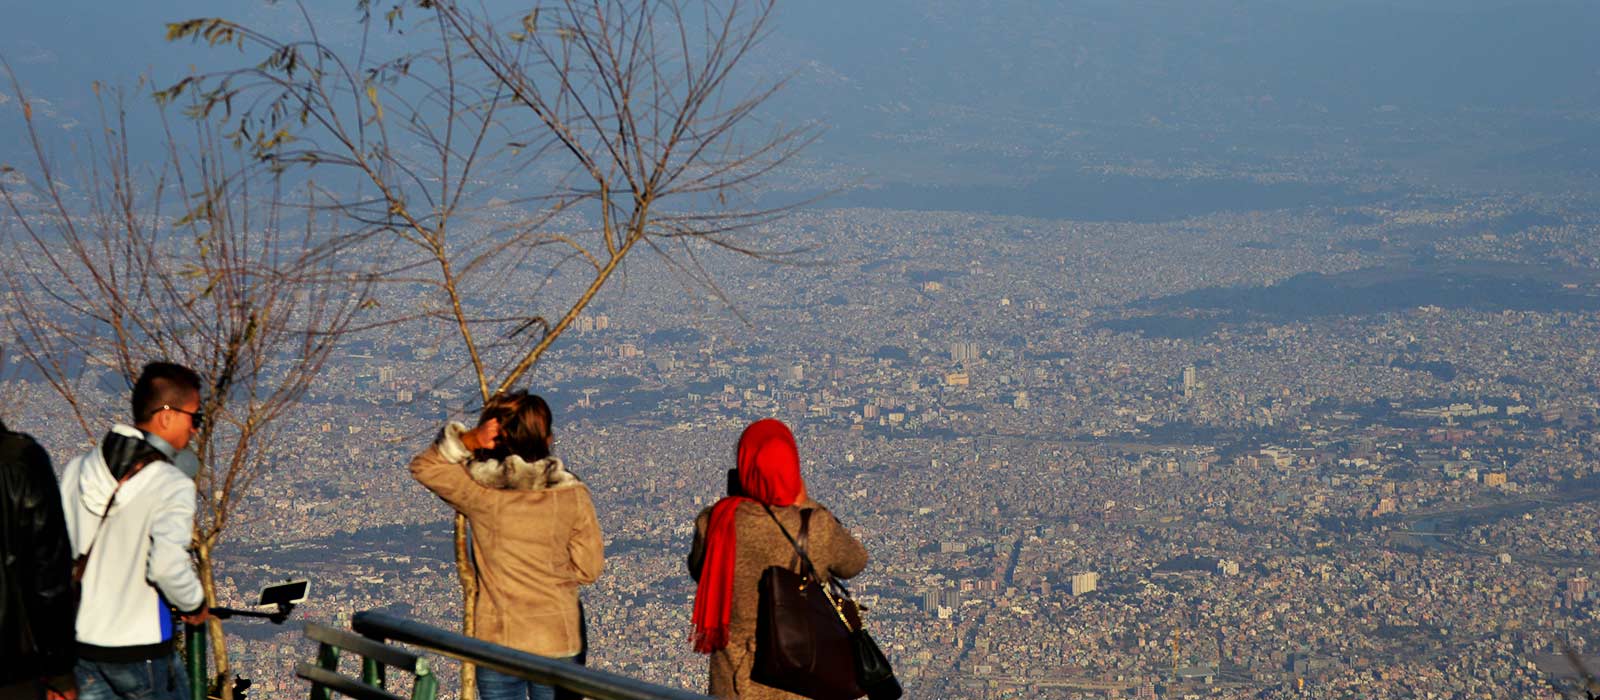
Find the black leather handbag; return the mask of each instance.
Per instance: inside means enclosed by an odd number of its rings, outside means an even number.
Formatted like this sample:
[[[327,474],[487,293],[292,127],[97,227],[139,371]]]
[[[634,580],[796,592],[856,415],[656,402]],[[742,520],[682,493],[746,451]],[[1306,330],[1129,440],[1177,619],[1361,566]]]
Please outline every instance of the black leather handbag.
[[[861,625],[859,609],[843,586],[819,573],[807,555],[810,509],[801,511],[801,526],[798,542],[767,507],[767,512],[794,548],[800,561],[800,572],[776,565],[765,570],[760,580],[755,652],[751,680],[815,700],[853,700],[867,695],[873,700],[897,700],[902,692],[885,655]]]
[[[858,628],[852,635],[858,684],[865,690],[869,700],[897,700],[902,696],[903,691],[887,658],[867,631],[863,628]]]

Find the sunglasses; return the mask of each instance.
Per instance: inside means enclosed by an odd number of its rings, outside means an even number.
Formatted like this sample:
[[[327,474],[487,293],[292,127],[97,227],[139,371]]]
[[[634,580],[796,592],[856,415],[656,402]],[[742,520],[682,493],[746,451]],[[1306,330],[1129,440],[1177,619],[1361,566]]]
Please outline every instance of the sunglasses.
[[[193,428],[198,431],[203,428],[205,421],[205,416],[202,412],[196,411],[189,411],[169,405],[163,404],[160,410],[169,410],[185,414],[189,416],[191,420]]]

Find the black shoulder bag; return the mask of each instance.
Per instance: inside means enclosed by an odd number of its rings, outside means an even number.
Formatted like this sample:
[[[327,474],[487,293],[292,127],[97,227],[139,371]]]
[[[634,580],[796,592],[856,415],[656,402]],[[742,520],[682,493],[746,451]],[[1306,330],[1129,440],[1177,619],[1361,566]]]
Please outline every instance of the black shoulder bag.
[[[801,565],[800,573],[778,565],[767,568],[760,578],[755,657],[751,677],[754,681],[816,700],[852,700],[866,695],[872,700],[897,700],[903,694],[889,662],[861,622],[860,609],[840,582],[817,571],[807,552],[811,508],[801,511],[801,527],[798,541],[786,530],[769,507],[765,509],[795,550]]]
[[[148,464],[149,459],[138,463],[131,469],[118,481],[111,494],[103,512],[99,514],[99,521],[84,553],[77,555],[72,563],[71,572],[73,584],[80,584],[86,573],[87,566],[98,538],[104,528],[106,520],[115,504],[115,500],[122,486]]]

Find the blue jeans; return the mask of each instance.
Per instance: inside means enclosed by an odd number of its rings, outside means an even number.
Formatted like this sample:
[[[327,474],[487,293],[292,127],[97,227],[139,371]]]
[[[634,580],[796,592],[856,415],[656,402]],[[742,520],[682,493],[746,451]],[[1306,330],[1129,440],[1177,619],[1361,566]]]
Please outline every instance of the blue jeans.
[[[479,700],[555,700],[555,687],[537,684],[531,681],[502,673],[479,666],[476,671]],[[571,663],[575,657],[563,657],[550,659],[552,660]]]
[[[103,662],[79,659],[73,672],[79,689],[78,700],[189,700],[188,680],[175,653],[171,656],[147,661],[125,663]]]

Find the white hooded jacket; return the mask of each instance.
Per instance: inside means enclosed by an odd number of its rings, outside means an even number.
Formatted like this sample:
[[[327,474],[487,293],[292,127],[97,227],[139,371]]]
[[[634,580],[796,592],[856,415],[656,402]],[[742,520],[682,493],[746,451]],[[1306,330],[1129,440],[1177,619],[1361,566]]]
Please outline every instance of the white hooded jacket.
[[[132,445],[145,456],[161,454],[146,443],[142,431],[121,424],[114,426],[98,447],[68,463],[60,480],[64,514],[75,557],[88,553],[76,626],[79,657],[99,661],[128,662],[158,658],[171,654],[173,625],[169,606],[185,613],[199,610],[205,601],[201,584],[188,553],[196,505],[195,482],[165,459],[150,461],[119,486],[115,475],[129,472],[128,463],[107,464],[108,453],[123,461],[131,450],[117,448]]]

